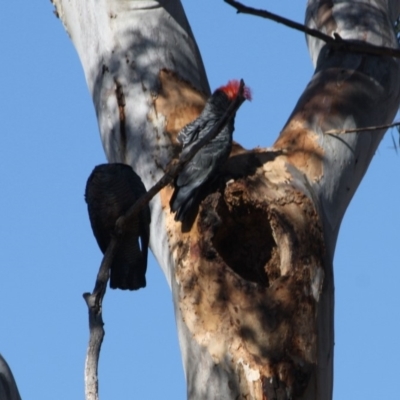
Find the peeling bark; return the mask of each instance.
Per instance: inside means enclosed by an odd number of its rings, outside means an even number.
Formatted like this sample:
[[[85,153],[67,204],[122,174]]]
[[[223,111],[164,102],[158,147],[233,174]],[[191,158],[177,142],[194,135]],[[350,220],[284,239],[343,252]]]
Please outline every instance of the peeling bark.
[[[219,178],[207,187],[193,224],[182,225],[174,221],[168,205],[173,189],[167,186],[152,202],[151,248],[170,282],[190,399],[328,400],[332,398],[333,376],[334,310],[333,256],[340,224],[346,209],[359,184],[385,131],[339,135],[325,134],[327,130],[365,127],[388,123],[393,119],[400,102],[400,65],[398,60],[333,49],[316,39],[308,38],[309,50],[317,69],[272,148],[246,151],[238,143],[233,146],[231,156]],[[209,90],[200,56],[179,0],[153,1],[91,0],[83,3],[77,0],[52,0],[79,54],[96,109],[103,145],[110,162],[123,161],[132,165],[148,188],[160,177],[166,166],[180,152],[175,135],[201,112]],[[343,38],[392,47],[398,47],[392,24],[400,11],[399,2],[387,0],[344,1],[308,0],[306,24],[330,35],[336,32]]]

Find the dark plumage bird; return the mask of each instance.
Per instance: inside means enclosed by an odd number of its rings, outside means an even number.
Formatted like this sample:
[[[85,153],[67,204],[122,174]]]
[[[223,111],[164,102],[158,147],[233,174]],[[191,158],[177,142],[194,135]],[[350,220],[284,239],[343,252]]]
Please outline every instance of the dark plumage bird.
[[[234,116],[225,126],[216,137],[209,142],[197,152],[195,156],[189,161],[175,180],[174,185],[175,189],[170,202],[171,211],[176,212],[175,216],[175,220],[183,221],[186,215],[198,201],[201,188],[207,183],[211,181],[217,176],[220,169],[224,164],[229,156],[232,145],[232,136],[234,129]],[[235,80],[231,80],[228,84],[217,89],[208,99],[202,112],[197,119],[185,126],[179,133],[177,138],[183,144],[182,155],[190,151],[194,144],[204,137],[215,125],[221,118],[238,95],[239,87],[239,82]],[[244,98],[251,100],[251,93],[249,87],[244,87]]]
[[[127,211],[146,191],[145,187],[140,178],[129,165],[118,163],[97,165],[86,182],[85,199],[88,205],[88,212],[93,233],[102,252],[105,253],[112,237],[117,219]],[[145,274],[147,267],[147,258],[150,229],[150,210],[147,204],[140,212],[137,217],[120,238],[110,270],[110,287],[114,289],[135,290],[146,286]],[[142,244],[139,248],[139,236]]]

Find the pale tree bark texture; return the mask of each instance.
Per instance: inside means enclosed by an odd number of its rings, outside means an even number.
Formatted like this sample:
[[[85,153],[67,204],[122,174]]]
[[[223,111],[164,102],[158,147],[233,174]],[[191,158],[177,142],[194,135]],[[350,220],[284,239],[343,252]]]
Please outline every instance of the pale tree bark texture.
[[[336,135],[324,133],[329,130],[372,126],[391,122],[398,108],[400,99],[399,60],[388,57],[351,53],[330,47],[308,36],[307,41],[316,71],[272,148],[247,151],[236,143],[218,182],[203,200],[193,225],[183,226],[174,220],[169,208],[172,187],[165,188],[152,202],[151,247],[171,286],[189,399],[290,399],[331,400],[333,383],[334,309],[333,255],[340,224],[346,209],[359,184],[384,133],[380,131]],[[201,58],[179,0],[150,1],[104,0],[53,0],[57,12],[78,52],[96,110],[102,142],[109,161],[129,163],[140,176],[148,189],[160,178],[169,162],[180,153],[176,133],[200,113],[210,92]],[[400,12],[400,2],[391,0],[340,1],[308,0],[305,23],[330,35],[337,33],[343,38],[398,48],[393,25]]]

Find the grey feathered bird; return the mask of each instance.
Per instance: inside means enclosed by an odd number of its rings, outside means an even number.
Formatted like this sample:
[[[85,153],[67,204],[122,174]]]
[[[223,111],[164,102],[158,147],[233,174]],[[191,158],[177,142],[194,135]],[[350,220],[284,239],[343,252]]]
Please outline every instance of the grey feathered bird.
[[[170,202],[171,211],[176,212],[175,216],[175,220],[183,221],[190,210],[197,203],[201,188],[208,182],[212,181],[226,161],[229,156],[232,145],[232,136],[234,129],[234,116],[225,126],[216,137],[209,142],[197,152],[195,156],[189,161],[175,180],[174,185],[175,189]],[[217,89],[210,97],[207,101],[203,110],[197,119],[185,126],[179,133],[177,139],[183,144],[182,155],[186,154],[191,148],[211,130],[227,110],[238,94],[240,83],[236,80],[231,80],[228,84]],[[244,98],[251,100],[251,93],[249,87],[244,87]]]
[[[116,220],[128,210],[146,191],[145,187],[140,178],[129,165],[118,163],[97,165],[88,179],[85,192],[85,199],[87,203],[90,221],[93,232],[101,251],[105,253],[110,242],[114,231]],[[145,274],[147,267],[147,258],[150,229],[150,210],[147,204],[140,212],[134,222],[129,225],[123,235],[119,239],[115,254],[110,270],[110,287],[114,289],[135,290],[146,286]],[[139,236],[142,244],[139,248]]]

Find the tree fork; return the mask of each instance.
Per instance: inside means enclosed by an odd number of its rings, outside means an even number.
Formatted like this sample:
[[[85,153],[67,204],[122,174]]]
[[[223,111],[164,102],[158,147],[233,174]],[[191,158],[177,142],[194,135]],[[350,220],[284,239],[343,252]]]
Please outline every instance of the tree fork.
[[[184,227],[174,221],[168,205],[173,188],[167,186],[152,201],[151,248],[171,285],[179,337],[187,381],[189,399],[331,400],[333,384],[333,314],[334,304],[333,257],[341,220],[384,134],[384,130],[336,135],[324,132],[385,125],[392,121],[400,102],[400,62],[392,57],[349,52],[331,47],[318,39],[306,37],[316,71],[272,148],[246,151],[236,144],[223,173],[203,201],[193,225]],[[176,133],[200,113],[209,92],[209,88],[200,56],[179,0],[142,1],[106,0],[83,2],[79,0],[52,0],[79,54],[96,109],[103,146],[110,162],[126,161],[139,173],[148,189],[161,178],[167,165],[177,154]],[[369,0],[332,2],[308,0],[305,25],[331,36],[392,48],[398,47],[393,25],[400,12],[400,3],[396,0]],[[126,143],[121,143],[120,113],[115,82],[119,83],[124,96],[124,124]]]

